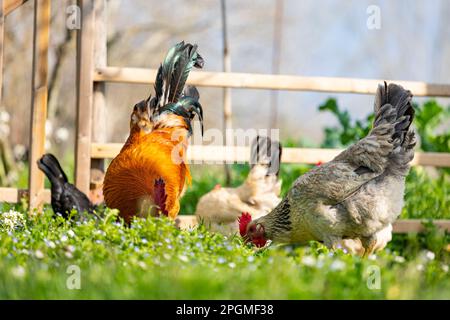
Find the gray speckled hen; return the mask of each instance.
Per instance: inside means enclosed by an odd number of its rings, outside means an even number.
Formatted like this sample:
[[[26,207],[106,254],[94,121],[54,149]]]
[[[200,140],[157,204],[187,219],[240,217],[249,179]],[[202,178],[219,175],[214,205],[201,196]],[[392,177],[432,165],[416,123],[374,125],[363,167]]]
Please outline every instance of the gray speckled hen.
[[[409,170],[409,164],[414,157],[415,135],[410,126],[415,115],[411,102],[412,94],[397,84],[385,84],[378,87],[374,105],[375,118],[372,129],[367,136],[348,148],[331,161],[313,169],[297,179],[285,198],[272,212],[265,216],[248,223],[248,217],[241,217],[241,234],[258,246],[264,245],[267,239],[284,243],[300,243],[310,240],[322,241],[327,247],[334,248],[344,239],[360,239],[366,255],[371,253],[377,245],[377,235],[390,227],[400,213],[403,205],[405,178]]]

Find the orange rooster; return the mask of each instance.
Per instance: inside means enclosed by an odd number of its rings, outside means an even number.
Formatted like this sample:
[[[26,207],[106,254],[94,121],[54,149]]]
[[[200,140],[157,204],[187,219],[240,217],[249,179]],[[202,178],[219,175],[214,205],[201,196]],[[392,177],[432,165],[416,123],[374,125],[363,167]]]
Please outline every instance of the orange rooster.
[[[174,220],[177,215],[180,207],[179,201],[186,183],[191,179],[189,167],[185,160],[188,143],[188,139],[192,133],[191,122],[196,114],[199,118],[203,135],[203,114],[198,92],[195,87],[185,86],[187,78],[192,67],[202,68],[204,59],[197,53],[197,46],[181,42],[169,50],[165,59],[158,71],[155,83],[155,97],[151,97],[135,105],[130,119],[130,135],[117,157],[113,159],[105,175],[103,190],[105,202],[108,207],[119,209],[121,215],[128,224],[134,216],[142,216],[163,214]]]

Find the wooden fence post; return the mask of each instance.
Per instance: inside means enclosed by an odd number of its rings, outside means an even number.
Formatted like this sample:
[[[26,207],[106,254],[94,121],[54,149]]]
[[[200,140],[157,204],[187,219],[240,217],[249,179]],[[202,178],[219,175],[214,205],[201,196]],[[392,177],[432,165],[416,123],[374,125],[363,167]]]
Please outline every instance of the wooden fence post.
[[[232,113],[231,92],[231,88],[225,87],[223,90],[223,126],[225,141],[224,140],[225,145],[233,144],[233,141],[229,141],[229,137],[227,131],[232,130]],[[221,0],[222,39],[223,43],[223,72],[231,72],[231,61],[228,44],[227,20],[226,5],[225,0]],[[224,166],[225,179],[225,183],[228,187],[231,183],[231,172],[229,164],[225,163]]]
[[[33,43],[32,85],[31,110],[31,130],[29,144],[30,144],[29,171],[29,194],[30,212],[34,212],[34,209],[38,208],[43,204],[44,174],[37,168],[36,163],[45,151],[45,126],[47,111],[47,98],[48,90],[47,86],[48,76],[48,53],[50,22],[50,0],[34,0],[34,20]]]
[[[78,0],[78,4],[81,10],[81,28],[77,34],[77,128],[75,152],[75,184],[84,194],[89,194],[90,176],[90,163],[91,159],[90,154],[91,144],[92,122],[93,83],[93,54],[94,32],[94,4],[93,0]]]
[[[92,143],[105,143],[107,137],[106,114],[106,82],[94,82],[93,93],[92,135]],[[95,15],[94,68],[101,68],[107,66],[107,27],[106,0],[97,0],[95,3]],[[103,202],[102,190],[103,176],[105,169],[105,163],[104,159],[91,159],[90,195],[91,200],[95,203],[99,203]]]

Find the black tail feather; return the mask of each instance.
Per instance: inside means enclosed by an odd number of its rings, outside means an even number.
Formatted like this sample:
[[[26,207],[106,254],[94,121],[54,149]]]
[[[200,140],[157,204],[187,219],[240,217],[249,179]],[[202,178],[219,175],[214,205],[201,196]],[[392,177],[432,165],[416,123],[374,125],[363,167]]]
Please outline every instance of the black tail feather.
[[[69,181],[67,177],[55,156],[51,154],[44,154],[37,162],[38,167],[44,172],[52,184],[57,183],[64,183]]]
[[[170,103],[176,103],[183,95],[185,84],[192,67],[202,68],[204,64],[204,60],[197,52],[197,46],[182,41],[169,50],[164,61],[159,68],[158,71],[155,83],[155,98],[151,105],[154,108],[158,109]]]

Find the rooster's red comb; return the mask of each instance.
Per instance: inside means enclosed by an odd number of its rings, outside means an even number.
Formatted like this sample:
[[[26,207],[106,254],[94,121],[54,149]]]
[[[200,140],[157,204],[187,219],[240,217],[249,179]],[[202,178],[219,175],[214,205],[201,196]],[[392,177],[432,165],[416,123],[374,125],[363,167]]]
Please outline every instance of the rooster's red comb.
[[[240,235],[243,237],[246,235],[247,227],[247,226],[252,220],[252,218],[250,214],[246,212],[243,212],[241,216],[238,218]]]

